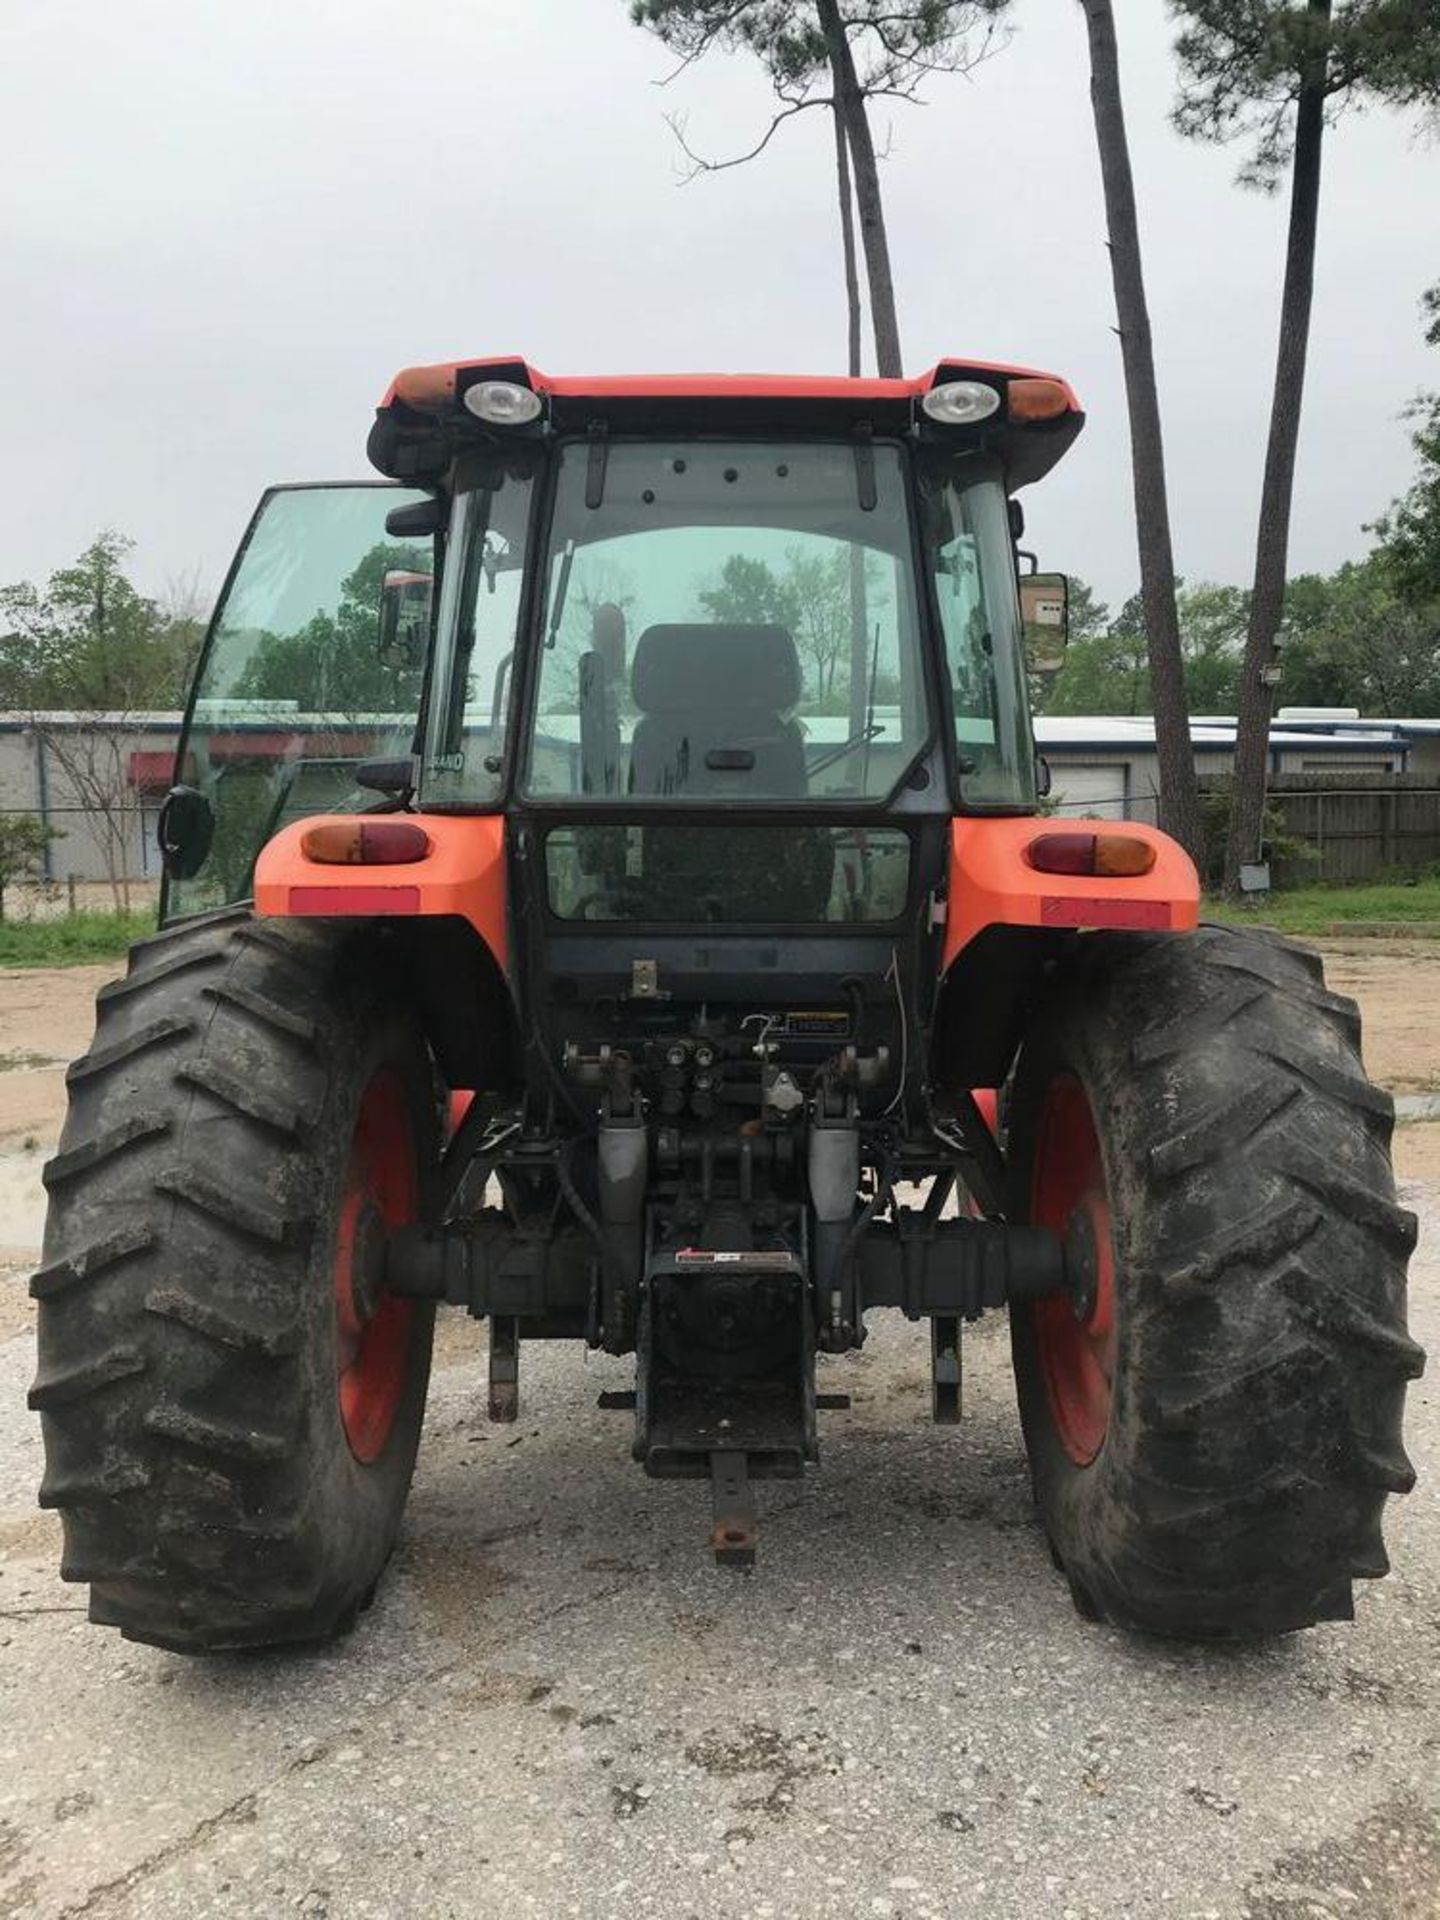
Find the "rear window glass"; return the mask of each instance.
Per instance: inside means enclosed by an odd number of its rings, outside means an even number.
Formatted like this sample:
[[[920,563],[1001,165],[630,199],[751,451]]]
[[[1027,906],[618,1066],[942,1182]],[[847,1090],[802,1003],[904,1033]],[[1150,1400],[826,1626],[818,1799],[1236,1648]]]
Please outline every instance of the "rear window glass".
[[[727,924],[887,922],[904,914],[909,879],[910,841],[904,831],[812,826],[691,827],[680,823],[638,826],[602,825],[556,828],[544,840],[550,910],[565,920]]]

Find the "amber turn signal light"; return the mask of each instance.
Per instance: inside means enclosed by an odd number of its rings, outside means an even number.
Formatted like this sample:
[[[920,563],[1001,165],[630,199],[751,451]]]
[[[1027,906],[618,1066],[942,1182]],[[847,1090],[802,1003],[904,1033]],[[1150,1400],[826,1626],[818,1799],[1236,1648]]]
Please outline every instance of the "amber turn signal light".
[[[452,363],[405,368],[397,375],[393,384],[395,399],[417,410],[440,410],[455,402],[458,370]]]
[[[1150,842],[1131,835],[1072,832],[1055,832],[1041,835],[1027,845],[1026,854],[1029,865],[1042,872],[1082,876],[1127,877],[1142,875],[1152,870],[1156,861],[1156,849]]]
[[[1063,382],[1050,379],[1029,377],[1010,379],[1006,391],[1007,412],[1011,419],[1026,421],[1048,420],[1068,412],[1071,406],[1070,394]]]
[[[322,864],[346,864],[389,865],[413,863],[424,859],[431,850],[431,840],[423,829],[411,823],[388,821],[347,820],[321,824],[306,830],[301,839],[302,852],[309,861]]]

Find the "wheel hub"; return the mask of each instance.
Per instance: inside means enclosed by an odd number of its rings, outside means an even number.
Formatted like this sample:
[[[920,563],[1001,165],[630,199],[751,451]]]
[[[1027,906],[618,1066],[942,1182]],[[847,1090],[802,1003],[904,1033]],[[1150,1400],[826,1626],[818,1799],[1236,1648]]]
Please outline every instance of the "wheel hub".
[[[406,1085],[394,1068],[382,1067],[372,1076],[360,1100],[337,1218],[334,1259],[336,1373],[340,1416],[352,1453],[365,1465],[375,1460],[384,1449],[406,1391],[414,1303],[385,1291],[385,1246],[391,1230],[413,1222],[418,1212],[418,1169]]]
[[[1094,1224],[1088,1209],[1077,1207],[1070,1215],[1064,1234],[1065,1268],[1071,1306],[1075,1319],[1083,1325],[1093,1319],[1099,1292],[1099,1264]]]
[[[388,1235],[385,1222],[374,1201],[368,1198],[362,1202],[354,1222],[349,1280],[353,1311],[362,1326],[372,1320],[379,1308],[385,1289],[385,1260]]]
[[[1062,1072],[1050,1083],[1039,1115],[1032,1187],[1032,1220],[1064,1236],[1067,1272],[1075,1276],[1066,1292],[1036,1302],[1033,1323],[1052,1421],[1061,1446],[1076,1466],[1088,1466],[1100,1452],[1109,1424],[1115,1357],[1115,1307],[1114,1262],[1105,1167],[1089,1099],[1076,1076]]]

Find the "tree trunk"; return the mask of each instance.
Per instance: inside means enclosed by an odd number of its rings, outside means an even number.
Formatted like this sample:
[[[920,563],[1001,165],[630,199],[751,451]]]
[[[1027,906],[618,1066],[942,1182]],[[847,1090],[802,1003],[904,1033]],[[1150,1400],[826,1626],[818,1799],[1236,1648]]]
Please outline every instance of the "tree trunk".
[[[845,125],[837,97],[832,113],[836,150],[837,190],[840,218],[847,310],[847,372],[853,379],[861,374],[861,330],[862,320],[855,237],[851,178]]]
[[[895,298],[876,157],[865,102],[837,0],[816,0],[819,23],[825,38],[835,92],[843,119],[854,172],[855,197],[865,258],[878,372],[883,377],[899,377],[903,370]]]
[[[854,225],[851,176],[847,135],[839,101],[837,77],[833,119],[836,147],[837,188],[839,204],[847,306],[847,372],[853,379],[861,374],[861,307]],[[849,652],[849,733],[852,738],[859,735],[865,724],[868,707],[868,611],[863,548],[852,542],[849,549],[850,643]]]
[[[1291,196],[1275,381],[1259,517],[1253,590],[1238,698],[1231,825],[1224,870],[1225,893],[1238,893],[1241,866],[1259,860],[1262,845],[1273,691],[1270,675],[1278,663],[1277,640],[1283,614],[1290,520],[1313,294],[1327,77],[1324,43],[1301,80],[1297,106]],[[1332,0],[1308,0],[1308,13],[1328,24]]]
[[[1092,106],[1102,175],[1110,255],[1128,409],[1141,595],[1146,634],[1160,786],[1159,823],[1199,862],[1202,854],[1200,817],[1181,650],[1160,409],[1120,79],[1118,50],[1111,0],[1082,0],[1089,38]]]

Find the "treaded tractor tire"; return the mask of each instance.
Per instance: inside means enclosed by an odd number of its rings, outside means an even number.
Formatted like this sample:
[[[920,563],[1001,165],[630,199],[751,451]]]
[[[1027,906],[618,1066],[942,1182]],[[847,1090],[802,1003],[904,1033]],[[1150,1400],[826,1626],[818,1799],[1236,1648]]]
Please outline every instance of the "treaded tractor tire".
[[[1388,1571],[1380,1523],[1386,1494],[1407,1492],[1415,1478],[1400,1439],[1405,1383],[1420,1374],[1424,1354],[1405,1334],[1405,1270],[1417,1223],[1396,1204],[1389,1152],[1393,1102],[1364,1076],[1355,1003],[1325,990],[1320,958],[1272,935],[1205,927],[1190,937],[1089,936],[1060,971],[1053,996],[1023,1044],[1010,1110],[1011,1217],[1077,1228],[1099,1247],[1090,1301],[1055,1298],[1012,1310],[1012,1338],[1021,1415],[1041,1520],[1082,1613],[1167,1636],[1218,1638],[1270,1635],[1352,1615],[1352,1581]]]
[[[392,1549],[413,1468],[429,1376],[433,1308],[384,1298],[369,1321],[346,1292],[347,1326],[338,1303],[382,1214],[415,1214],[438,1152],[435,1090],[425,1047],[353,937],[332,928],[255,920],[243,909],[183,924],[133,948],[126,978],[101,989],[93,1046],[68,1072],[70,1107],[58,1152],[44,1173],[49,1196],[43,1263],[31,1285],[39,1306],[39,1369],[29,1401],[41,1414],[47,1462],[39,1502],[64,1516],[63,1578],[90,1583],[90,1619],[157,1646],[193,1652],[322,1639],[348,1627],[369,1597]],[[401,1171],[372,1177],[382,1199],[365,1203],[356,1172],[363,1151],[373,1172],[386,1153]]]

